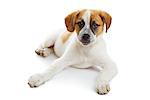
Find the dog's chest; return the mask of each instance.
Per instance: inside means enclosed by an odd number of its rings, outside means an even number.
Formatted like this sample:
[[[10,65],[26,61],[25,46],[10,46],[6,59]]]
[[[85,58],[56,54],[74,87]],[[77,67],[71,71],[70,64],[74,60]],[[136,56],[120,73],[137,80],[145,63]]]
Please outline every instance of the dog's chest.
[[[79,58],[78,56],[79,60],[79,63],[74,65],[73,67],[80,68],[87,68],[92,66],[93,65],[92,61],[93,62],[92,60],[94,59],[91,53],[90,54],[90,50],[82,49],[80,49],[79,52]]]
[[[88,68],[92,66],[93,65],[90,60],[86,59],[82,59],[82,61],[77,64],[76,64],[72,67],[81,68]]]

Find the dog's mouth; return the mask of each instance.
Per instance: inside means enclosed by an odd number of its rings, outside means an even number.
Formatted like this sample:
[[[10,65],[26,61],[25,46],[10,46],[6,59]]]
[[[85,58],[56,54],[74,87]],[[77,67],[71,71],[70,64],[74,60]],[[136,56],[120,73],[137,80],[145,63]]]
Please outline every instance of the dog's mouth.
[[[86,40],[86,41],[81,39],[80,41],[83,45],[87,45],[90,44],[90,40]]]

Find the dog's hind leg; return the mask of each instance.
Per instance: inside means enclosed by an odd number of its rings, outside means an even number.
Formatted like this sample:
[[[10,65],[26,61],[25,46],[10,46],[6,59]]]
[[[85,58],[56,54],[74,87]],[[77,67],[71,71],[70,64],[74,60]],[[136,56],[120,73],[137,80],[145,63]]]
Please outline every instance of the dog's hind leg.
[[[42,57],[46,57],[50,55],[50,53],[54,52],[53,51],[53,48],[56,40],[59,34],[50,34],[50,36],[46,39],[47,40],[43,42],[38,49],[35,50],[36,54],[42,56]]]

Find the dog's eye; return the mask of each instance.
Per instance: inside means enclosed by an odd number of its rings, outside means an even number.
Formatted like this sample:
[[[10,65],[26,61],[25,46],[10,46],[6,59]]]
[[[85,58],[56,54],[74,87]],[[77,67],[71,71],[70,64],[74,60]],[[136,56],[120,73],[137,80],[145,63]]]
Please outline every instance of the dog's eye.
[[[84,27],[85,23],[82,19],[81,21],[77,22],[77,23],[80,28],[80,29]]]
[[[94,20],[91,25],[92,29],[96,30],[98,27],[99,26],[101,25],[97,24]]]

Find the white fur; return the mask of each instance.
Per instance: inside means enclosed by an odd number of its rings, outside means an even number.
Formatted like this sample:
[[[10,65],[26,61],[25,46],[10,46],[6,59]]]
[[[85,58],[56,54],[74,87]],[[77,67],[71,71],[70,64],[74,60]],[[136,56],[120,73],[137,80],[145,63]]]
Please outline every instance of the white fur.
[[[104,94],[108,92],[109,90],[109,82],[117,73],[117,71],[115,63],[111,60],[106,51],[106,48],[104,40],[102,35],[99,35],[94,43],[90,44],[89,46],[85,46],[81,45],[78,41],[77,36],[74,32],[69,39],[64,44],[61,39],[61,35],[56,37],[57,36],[52,37],[49,39],[44,43],[44,47],[50,46],[54,41],[55,39],[55,45],[54,50],[57,56],[61,57],[59,58],[52,63],[48,69],[43,72],[39,74],[36,74],[30,77],[29,80],[29,85],[32,87],[39,86],[50,79],[56,74],[61,71],[66,67],[72,66],[78,68],[87,68],[93,66],[97,66],[100,68],[102,68],[102,71],[100,71],[98,77],[97,76],[96,86],[97,90],[100,94]],[[83,17],[88,23],[86,23],[86,26],[90,25],[89,24],[89,12],[86,12]],[[39,49],[41,49],[40,47]]]

